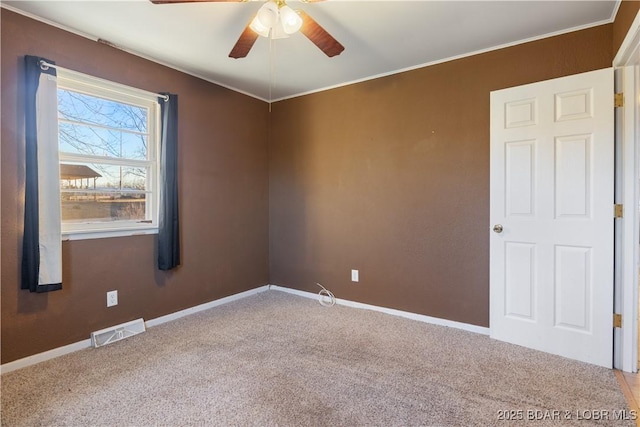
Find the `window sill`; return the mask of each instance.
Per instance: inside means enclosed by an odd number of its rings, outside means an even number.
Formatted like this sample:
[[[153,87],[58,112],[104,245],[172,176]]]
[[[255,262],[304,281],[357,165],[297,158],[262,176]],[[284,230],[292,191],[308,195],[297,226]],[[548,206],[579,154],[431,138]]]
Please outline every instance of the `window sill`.
[[[124,237],[140,235],[154,234],[158,233],[158,227],[151,227],[149,228],[123,229],[115,230],[101,230],[63,231],[62,234],[62,241],[86,240],[91,239],[95,239],[119,237]]]

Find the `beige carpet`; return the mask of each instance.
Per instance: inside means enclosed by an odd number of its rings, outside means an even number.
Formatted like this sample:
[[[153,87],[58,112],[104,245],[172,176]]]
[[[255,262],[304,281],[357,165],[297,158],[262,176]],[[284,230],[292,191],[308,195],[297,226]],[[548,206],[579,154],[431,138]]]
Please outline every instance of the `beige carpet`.
[[[596,411],[620,411],[628,408],[612,371],[495,341],[478,334],[416,322],[379,313],[338,306],[326,308],[311,300],[275,291],[270,291],[149,329],[146,333],[97,349],[87,349],[2,376],[2,426],[189,426],[193,425],[282,426],[400,426],[579,425],[634,425],[632,421],[581,420]],[[499,420],[500,411],[513,410],[515,417],[529,418],[530,411],[559,410],[560,420],[514,422]]]

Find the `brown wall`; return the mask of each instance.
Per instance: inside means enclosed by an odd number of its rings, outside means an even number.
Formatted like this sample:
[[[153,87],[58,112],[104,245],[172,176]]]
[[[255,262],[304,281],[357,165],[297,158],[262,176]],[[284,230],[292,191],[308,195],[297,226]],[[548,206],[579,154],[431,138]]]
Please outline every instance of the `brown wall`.
[[[623,0],[620,5],[613,25],[613,56],[615,56],[621,45],[628,31],[640,8],[640,0]]]
[[[270,146],[270,283],[316,292],[318,281],[341,298],[488,327],[489,309],[489,95],[492,90],[608,67],[612,61],[612,24],[580,31],[276,103],[273,107]],[[360,270],[360,283],[350,283],[351,268]]]
[[[268,109],[265,103],[142,59],[1,9],[1,173],[1,273],[1,305],[2,363],[89,338],[92,331],[140,317],[150,319],[266,284],[268,280],[268,164],[267,149]],[[22,57],[25,53],[46,57],[65,67],[151,91],[169,91],[179,95],[179,180],[183,265],[174,272],[159,272],[155,266],[155,235],[63,242],[63,290],[45,294],[33,294],[19,289],[24,165],[22,83]],[[119,306],[106,309],[106,291],[119,290]]]

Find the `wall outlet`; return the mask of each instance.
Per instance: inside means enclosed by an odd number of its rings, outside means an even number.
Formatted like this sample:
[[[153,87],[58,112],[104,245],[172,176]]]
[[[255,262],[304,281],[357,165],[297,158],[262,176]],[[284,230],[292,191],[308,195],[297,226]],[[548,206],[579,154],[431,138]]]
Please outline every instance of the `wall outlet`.
[[[358,282],[359,280],[359,270],[351,270],[351,281],[354,282]]]
[[[111,291],[107,292],[107,307],[111,307],[117,305],[118,305],[118,290],[113,290],[115,291]]]

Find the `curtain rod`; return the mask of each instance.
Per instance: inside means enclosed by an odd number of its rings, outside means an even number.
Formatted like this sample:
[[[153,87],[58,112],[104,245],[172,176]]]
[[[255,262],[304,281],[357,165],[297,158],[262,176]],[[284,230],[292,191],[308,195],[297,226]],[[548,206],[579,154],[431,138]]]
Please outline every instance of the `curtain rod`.
[[[39,62],[41,70],[46,70],[50,68],[58,69],[64,71],[74,72],[77,73],[76,71],[72,70],[53,64],[51,64],[41,59]],[[138,91],[144,93],[150,96],[155,97],[162,98],[166,103],[169,99],[169,96],[160,94],[135,88],[137,92]]]

